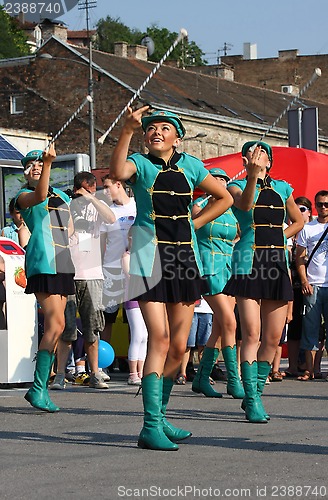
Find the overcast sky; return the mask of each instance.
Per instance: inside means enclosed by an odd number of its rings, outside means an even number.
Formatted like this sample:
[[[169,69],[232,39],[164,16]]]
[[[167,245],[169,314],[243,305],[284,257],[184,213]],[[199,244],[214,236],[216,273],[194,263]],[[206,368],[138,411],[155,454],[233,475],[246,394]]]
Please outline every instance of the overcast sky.
[[[97,6],[90,10],[90,23],[93,28],[99,19],[107,17],[117,18],[130,28],[137,28],[143,32],[151,23],[178,33],[181,27],[188,29],[189,39],[193,41],[206,53],[207,62],[214,64],[219,50],[223,49],[225,42],[230,48],[228,55],[242,54],[244,41],[257,44],[257,58],[278,57],[278,50],[299,49],[299,55],[328,54],[328,0],[261,0],[180,0],[167,0],[161,1],[139,0],[96,0]],[[85,13],[76,6],[61,19],[73,30],[86,28]]]

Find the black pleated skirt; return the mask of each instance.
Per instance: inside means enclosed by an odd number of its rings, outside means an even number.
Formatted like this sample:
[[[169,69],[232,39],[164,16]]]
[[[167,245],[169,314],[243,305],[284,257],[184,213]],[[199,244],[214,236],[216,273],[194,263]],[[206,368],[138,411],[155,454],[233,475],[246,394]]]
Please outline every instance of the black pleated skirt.
[[[247,275],[238,274],[231,277],[223,289],[223,293],[227,295],[256,299],[274,300],[281,301],[293,301],[293,291],[287,268],[286,262],[283,252],[281,252],[281,258],[276,261],[270,257],[270,251],[259,253],[254,260],[253,267],[251,273]]]
[[[31,276],[27,280],[27,286],[24,292],[28,294],[37,293],[45,293],[53,295],[62,295],[66,296],[75,294],[74,278],[74,274],[70,273],[59,273],[55,274],[39,274]]]
[[[166,253],[160,250],[156,257],[151,277],[143,277],[135,275],[130,275],[129,290],[129,300],[133,300],[168,303],[189,302],[194,302],[200,299],[201,295],[209,291],[205,277],[201,277],[194,258],[185,258],[187,254],[182,258],[180,253],[176,252],[176,258],[172,259],[173,254]],[[165,260],[165,255],[170,255],[169,259]]]

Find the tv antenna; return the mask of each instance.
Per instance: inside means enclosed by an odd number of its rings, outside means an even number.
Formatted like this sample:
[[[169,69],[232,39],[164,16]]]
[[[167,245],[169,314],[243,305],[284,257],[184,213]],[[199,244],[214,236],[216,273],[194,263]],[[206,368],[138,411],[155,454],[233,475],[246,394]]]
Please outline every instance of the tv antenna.
[[[226,56],[228,55],[228,51],[230,51],[233,46],[233,44],[225,42],[224,41],[224,45],[219,50],[218,48],[217,64],[221,64],[221,54],[223,53],[224,56]]]

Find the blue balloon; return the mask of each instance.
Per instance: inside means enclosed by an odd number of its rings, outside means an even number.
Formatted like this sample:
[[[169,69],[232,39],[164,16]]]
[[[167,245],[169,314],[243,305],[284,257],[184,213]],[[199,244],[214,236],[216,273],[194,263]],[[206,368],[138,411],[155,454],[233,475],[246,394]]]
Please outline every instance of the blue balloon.
[[[101,340],[99,340],[98,351],[98,367],[101,368],[105,368],[111,365],[113,362],[115,358],[115,353],[113,348],[110,344],[105,341]]]

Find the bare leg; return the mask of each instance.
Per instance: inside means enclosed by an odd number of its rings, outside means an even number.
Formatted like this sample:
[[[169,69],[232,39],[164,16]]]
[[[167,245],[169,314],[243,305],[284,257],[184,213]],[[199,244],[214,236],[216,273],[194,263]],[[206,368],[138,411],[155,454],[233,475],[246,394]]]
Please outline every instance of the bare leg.
[[[96,341],[92,343],[85,341],[85,349],[87,356],[90,370],[91,374],[97,373],[99,371],[98,362],[98,340],[96,340]]]
[[[166,312],[165,304],[157,302],[150,302],[140,301],[139,305],[147,327],[148,333],[148,345],[147,354],[144,367],[144,377],[152,373],[156,373],[158,376],[162,375],[170,341],[169,330]]]
[[[321,372],[321,362],[323,354],[324,347],[324,343],[325,342],[321,341],[319,343],[319,350],[317,351],[316,352],[314,360],[314,374],[320,374]]]
[[[112,334],[112,330],[113,324],[111,323],[106,323],[105,326],[104,330],[102,331],[100,335],[101,339],[105,341],[110,344]]]
[[[272,371],[275,372],[279,372],[280,370],[280,366],[282,351],[282,346],[278,346],[274,358],[272,366]]]
[[[44,316],[44,333],[39,346],[39,350],[45,350],[49,352],[54,352],[61,334],[63,332],[65,325],[65,318],[64,313],[66,305],[66,296],[45,294],[46,293],[37,293],[36,297],[42,309]]]
[[[207,343],[207,347],[217,348],[231,346],[232,348],[235,344],[236,321],[234,312],[235,298],[221,294],[210,296],[205,296],[206,300],[214,312],[212,333]],[[219,336],[222,339],[219,341]]]
[[[70,342],[66,342],[60,339],[59,339],[57,347],[57,374],[65,374],[65,371],[68,358],[70,350],[72,345]]]
[[[174,304],[167,304],[167,311],[170,334],[170,345],[164,369],[164,376],[174,378],[177,374],[185,352],[194,312],[194,303],[178,303]]]
[[[187,365],[190,359],[190,354],[191,350],[188,346],[183,356],[180,368],[179,373],[180,374],[186,377],[186,371]]]
[[[282,346],[278,346],[276,350],[276,352],[272,365],[272,381],[276,382],[281,381],[283,380],[283,376],[281,372],[280,371],[280,366],[282,351]]]
[[[44,334],[40,343],[38,352],[36,358],[36,365],[34,375],[34,381],[32,386],[24,396],[27,401],[33,406],[44,411],[53,412],[59,411],[59,408],[50,400],[48,392],[48,384],[51,368],[55,357],[54,353],[60,336],[64,329],[65,323],[64,311],[66,304],[66,297],[58,295],[52,295],[39,292],[36,296],[38,301],[41,306],[44,316]]]
[[[317,351],[305,351],[306,367],[306,368],[310,373],[311,377],[313,376],[314,372],[314,364],[315,356]]]
[[[148,331],[148,346],[147,355],[144,368],[144,376],[149,375],[151,373],[156,373],[160,376],[163,372],[166,377],[170,377],[174,379],[179,369],[185,351],[193,316],[194,308],[194,304],[185,304],[181,303],[173,304],[166,304],[155,302],[147,302],[141,301],[139,303]]]
[[[165,416],[166,410],[173,384],[173,381],[180,366],[186,347],[194,312],[194,303],[188,303],[164,304],[156,302],[150,302],[140,301],[139,303],[148,331],[148,348],[142,382],[142,389],[144,409],[144,426],[139,437],[138,446],[160,449],[177,450],[177,446],[171,440],[181,440],[191,436],[190,432],[175,427],[166,420]],[[150,416],[159,423],[154,432],[154,426],[149,429]]]
[[[288,303],[281,301],[276,301],[262,300],[261,307],[262,329],[262,339],[258,354],[258,361],[267,361],[272,364],[277,348],[279,344],[284,326],[285,326]]]
[[[260,302],[259,300],[237,297],[237,302],[240,319],[242,335],[241,352],[241,362],[247,361],[251,363],[257,359],[257,355],[260,336],[261,323],[260,316]]]
[[[144,360],[138,360],[137,363],[137,370],[139,378],[142,379],[143,375],[144,364]]]
[[[138,361],[139,360],[128,360],[129,370],[130,371],[130,375],[132,375],[132,374],[137,376],[138,372],[138,367],[137,369]]]
[[[140,385],[142,376],[141,374],[141,377],[138,368],[138,360],[132,360],[128,359],[129,369],[129,375],[127,383],[130,385]]]

